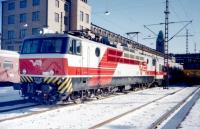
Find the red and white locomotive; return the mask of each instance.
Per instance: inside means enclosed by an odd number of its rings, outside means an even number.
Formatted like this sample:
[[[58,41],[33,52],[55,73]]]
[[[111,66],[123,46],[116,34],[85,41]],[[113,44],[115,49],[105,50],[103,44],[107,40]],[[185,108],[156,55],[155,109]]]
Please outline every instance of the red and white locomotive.
[[[18,83],[20,82],[19,69],[19,54],[16,52],[9,51],[5,50],[0,50],[0,86],[4,86],[13,85],[13,84]]]
[[[41,101],[49,103],[53,103],[62,100],[76,100],[83,97],[90,97],[92,94],[97,95],[115,90],[124,90],[126,85],[131,89],[140,84],[146,85],[155,84],[161,84],[164,75],[163,68],[163,56],[157,52],[147,51],[130,47],[124,47],[120,46],[116,47],[87,39],[67,34],[46,34],[42,35],[36,36],[24,39],[23,46],[20,57],[20,63],[21,83],[20,88],[24,96]]]

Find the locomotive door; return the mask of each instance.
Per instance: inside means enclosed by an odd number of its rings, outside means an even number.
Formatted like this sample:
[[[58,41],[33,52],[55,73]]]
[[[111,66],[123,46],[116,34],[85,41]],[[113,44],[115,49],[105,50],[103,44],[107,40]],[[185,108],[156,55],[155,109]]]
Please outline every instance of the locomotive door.
[[[98,69],[97,72],[98,70],[97,76],[97,78],[98,86],[102,85],[101,84],[101,79],[102,81],[101,77],[100,66],[100,56],[101,52],[99,47],[96,47],[95,50],[95,55],[97,59],[98,65],[97,64]]]
[[[89,75],[90,62],[90,47],[88,45],[87,50],[87,75]]]

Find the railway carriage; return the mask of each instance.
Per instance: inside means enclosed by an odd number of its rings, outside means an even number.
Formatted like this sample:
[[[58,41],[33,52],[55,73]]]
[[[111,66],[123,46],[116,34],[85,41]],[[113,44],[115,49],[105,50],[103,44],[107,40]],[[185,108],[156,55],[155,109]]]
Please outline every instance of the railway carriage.
[[[62,100],[69,100],[67,99],[76,100],[85,97],[89,97],[92,95],[98,95],[104,93],[115,91],[122,91],[127,87],[132,90],[135,86],[142,85],[149,86],[153,84],[161,84],[164,76],[163,67],[163,59],[162,55],[157,54],[142,50],[130,47],[115,46],[98,42],[68,34],[45,34],[43,35],[35,36],[24,39],[22,50],[20,56],[20,65],[21,83],[19,89],[21,90],[23,95],[35,100],[47,103],[53,103]]]
[[[13,85],[13,84],[18,83],[20,82],[19,69],[19,54],[16,52],[9,51],[5,50],[0,50],[0,86],[4,86]]]

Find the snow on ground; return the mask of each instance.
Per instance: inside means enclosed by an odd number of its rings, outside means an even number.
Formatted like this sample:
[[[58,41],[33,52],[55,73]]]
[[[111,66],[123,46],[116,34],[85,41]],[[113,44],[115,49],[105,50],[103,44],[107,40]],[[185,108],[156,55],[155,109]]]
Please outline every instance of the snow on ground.
[[[189,128],[196,129],[200,129],[200,99],[198,99],[198,100],[191,110],[187,117],[186,118],[182,123],[180,126],[181,129],[191,129]]]
[[[8,119],[11,118],[25,115],[35,112],[40,111],[44,111],[49,109],[50,108],[52,107],[50,106],[35,106],[37,107],[33,106],[35,107],[29,107],[22,109],[17,110],[8,112],[0,113],[0,121],[4,119]],[[24,104],[21,104],[12,106],[0,107],[1,110],[11,109],[20,107],[27,106],[36,105],[33,103],[28,103]]]
[[[145,129],[149,128],[151,124],[152,124],[158,119],[165,113],[173,107],[179,102],[183,100],[185,98],[197,88],[192,87],[194,88],[187,88],[173,95],[167,97],[149,105],[149,106],[142,108],[142,109],[135,112],[129,114],[106,125],[100,128],[103,129],[119,129],[123,128],[140,129]]]
[[[39,128],[46,129],[74,129],[86,129],[97,124],[115,116],[123,113],[134,108],[136,108],[144,104],[161,97],[165,95],[181,89],[180,87],[173,87],[168,90],[164,90],[161,88],[156,88],[144,90],[143,91],[133,92],[125,95],[121,95],[97,101],[88,102],[85,104],[81,104],[73,106],[69,106],[40,114],[30,116],[13,120],[2,122],[0,124],[0,128],[5,129],[9,129],[13,128],[18,129],[28,129],[26,128],[33,129]],[[11,115],[8,113],[11,116],[22,115],[27,112],[25,110],[22,112],[16,112]],[[194,90],[194,88],[187,88],[187,90],[183,90],[190,92]],[[4,114],[4,116],[0,116],[0,119],[3,119],[6,114]],[[141,118],[139,119],[143,119],[143,115],[139,117]],[[164,104],[166,102],[163,102],[163,106]],[[187,92],[184,93],[187,94]]]
[[[200,89],[198,90],[183,103],[180,107],[165,120],[156,128],[161,129],[170,129],[168,128],[172,129],[171,128],[179,127],[180,121],[181,123],[190,111],[191,109],[199,98],[200,96]]]
[[[31,106],[36,104],[32,103],[26,103],[24,104],[19,104],[10,106],[6,106],[0,107],[0,111],[7,110],[11,109],[16,108],[27,106]],[[0,118],[3,114],[2,112],[0,115]],[[27,110],[27,109],[26,108],[26,110]]]
[[[24,99],[19,95],[19,91],[14,90],[13,87],[0,87],[0,102],[5,102],[10,101]]]

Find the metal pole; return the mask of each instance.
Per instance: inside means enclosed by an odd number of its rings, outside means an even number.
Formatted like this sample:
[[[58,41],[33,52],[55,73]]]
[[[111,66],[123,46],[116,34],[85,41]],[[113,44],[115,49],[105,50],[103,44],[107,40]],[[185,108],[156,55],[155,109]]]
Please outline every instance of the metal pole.
[[[165,69],[166,74],[164,78],[165,79],[165,83],[163,87],[164,89],[168,88],[169,82],[169,76],[168,78],[169,74],[169,70],[168,57],[168,38],[169,32],[168,34],[169,30],[169,27],[168,29],[169,23],[169,12],[170,14],[169,9],[169,2],[170,1],[166,0],[166,10],[164,11],[165,15],[165,42],[164,47],[165,51],[164,56],[164,65],[166,69],[166,71]]]
[[[188,29],[186,29],[186,54],[188,54],[189,53],[188,48]]]

